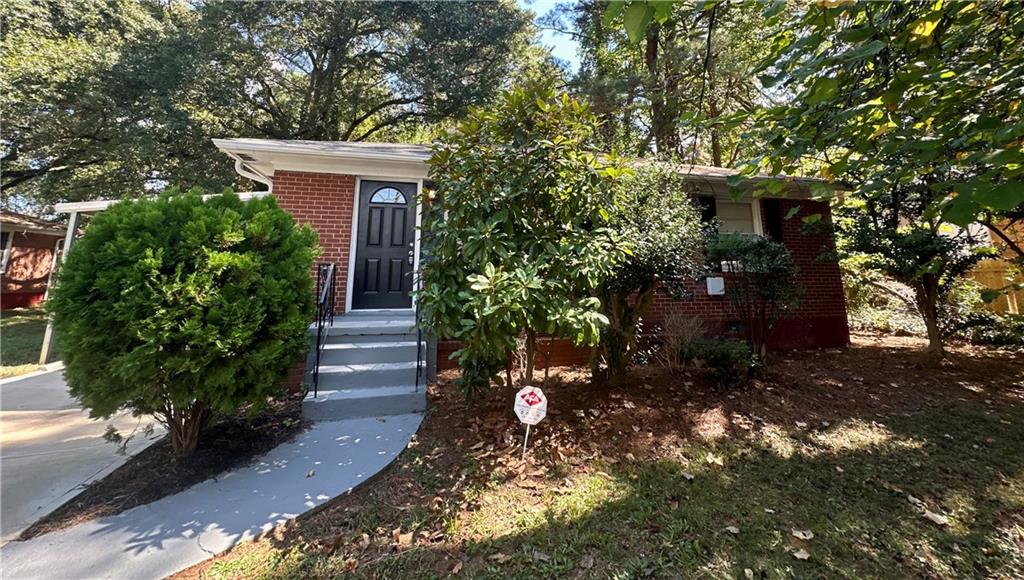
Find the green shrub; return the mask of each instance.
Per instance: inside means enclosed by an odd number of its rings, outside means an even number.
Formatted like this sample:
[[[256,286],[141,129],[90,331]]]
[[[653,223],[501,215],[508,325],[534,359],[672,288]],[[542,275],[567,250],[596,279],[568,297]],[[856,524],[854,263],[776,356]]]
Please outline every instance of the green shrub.
[[[965,335],[972,343],[976,344],[1002,346],[1024,346],[1024,315],[1016,314],[998,314],[987,312],[976,312],[966,317],[961,326],[961,334]]]
[[[763,365],[766,359],[768,340],[775,323],[782,315],[796,308],[801,290],[797,278],[797,268],[787,248],[782,244],[763,236],[727,233],[720,235],[709,243],[707,257],[711,269],[723,269],[726,280],[725,293],[742,325],[746,340]]]
[[[184,195],[164,195],[156,199],[120,202],[94,218],[67,257],[49,302],[71,392],[94,416],[107,417],[123,409],[139,415],[151,414],[167,427],[175,453],[184,456],[194,450],[200,434],[216,412],[231,412],[247,402],[257,408],[278,392],[289,367],[308,351],[307,327],[315,307],[310,269],[316,252],[315,234],[307,227],[299,227],[270,197],[243,202],[230,191],[204,202],[198,190]]]
[[[682,355],[684,362],[691,363],[701,362],[710,372],[710,376],[714,382],[721,386],[729,386],[739,384],[746,380],[750,373],[755,368],[757,359],[746,342],[734,340],[697,340],[692,342],[684,348]]]

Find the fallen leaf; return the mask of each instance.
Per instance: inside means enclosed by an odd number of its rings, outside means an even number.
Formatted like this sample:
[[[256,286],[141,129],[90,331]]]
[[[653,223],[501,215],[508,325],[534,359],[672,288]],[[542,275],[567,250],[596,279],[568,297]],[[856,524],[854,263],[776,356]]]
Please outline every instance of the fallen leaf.
[[[747,580],[753,580],[754,576],[754,571],[748,568],[744,568],[744,575]]]
[[[946,516],[932,512],[926,509],[924,512],[923,516],[927,519],[938,525],[943,526],[949,525],[949,520]]]
[[[532,556],[535,561],[548,562],[550,561],[550,556],[542,552],[535,550],[532,555]]]
[[[722,457],[715,455],[709,452],[706,457],[707,463],[711,464],[715,464],[720,466],[724,465],[724,461]]]
[[[505,554],[501,553],[497,553],[488,557],[489,560],[499,563],[503,563],[509,560],[511,557]]]
[[[806,422],[798,421],[796,422],[795,423],[796,427],[803,429],[808,427],[808,425]]]
[[[724,530],[734,535],[738,535],[740,531],[738,527],[732,526],[727,526]]]
[[[589,554],[585,554],[580,558],[579,566],[584,569],[591,569],[594,564],[594,557]]]
[[[463,563],[462,561],[458,561],[455,565],[450,572],[450,575],[455,575],[459,573],[462,569],[463,567]]]
[[[470,447],[470,451],[480,449],[483,447],[484,443],[485,442],[481,441]]]
[[[343,567],[346,572],[354,572],[358,566],[358,560],[354,558],[349,558],[343,562]]]
[[[923,501],[917,498],[912,495],[908,495],[907,498],[910,503],[914,505],[919,506],[923,505]]]
[[[809,559],[810,555],[806,550],[802,548],[792,552],[793,557],[799,560],[805,560]]]
[[[687,481],[691,481],[695,479],[694,475],[688,472],[683,472],[682,475]]]
[[[626,459],[630,461],[635,461],[636,458],[635,457],[632,453],[626,453],[625,456]]]
[[[791,532],[793,536],[799,539],[808,541],[814,538],[814,533],[810,530],[802,530],[792,529]]]

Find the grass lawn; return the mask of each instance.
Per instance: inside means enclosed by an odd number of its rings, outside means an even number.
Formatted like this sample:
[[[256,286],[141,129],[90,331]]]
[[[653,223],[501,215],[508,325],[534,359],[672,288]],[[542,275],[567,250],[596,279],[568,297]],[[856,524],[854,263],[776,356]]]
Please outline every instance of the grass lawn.
[[[776,358],[769,379],[731,390],[707,388],[697,374],[641,368],[630,385],[610,392],[589,387],[581,370],[563,369],[549,385],[549,417],[534,430],[527,460],[519,460],[523,429],[506,419],[508,403],[499,391],[467,405],[448,378],[430,390],[431,408],[418,436],[396,463],[370,483],[309,516],[185,572],[178,577],[236,578],[323,577],[429,578],[455,576],[471,578],[593,577],[597,578],[956,577],[1018,577],[1024,567],[1024,353],[958,348],[940,365],[925,359],[913,339],[857,339],[849,350],[794,353]]]
[[[31,372],[38,369],[38,360],[46,325],[46,313],[40,308],[20,308],[4,311],[0,316],[0,378]]]

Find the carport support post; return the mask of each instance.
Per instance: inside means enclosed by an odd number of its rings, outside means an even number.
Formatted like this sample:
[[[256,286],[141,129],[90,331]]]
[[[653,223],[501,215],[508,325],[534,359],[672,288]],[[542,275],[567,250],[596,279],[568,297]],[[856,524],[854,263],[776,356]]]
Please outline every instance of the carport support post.
[[[76,211],[72,211],[69,217],[68,225],[62,253],[60,259],[61,265],[66,258],[74,242],[80,219],[80,214]],[[52,349],[53,337],[53,322],[51,316],[48,320],[43,339],[39,361],[40,366],[47,364],[47,360]],[[49,293],[49,287],[46,292]]]

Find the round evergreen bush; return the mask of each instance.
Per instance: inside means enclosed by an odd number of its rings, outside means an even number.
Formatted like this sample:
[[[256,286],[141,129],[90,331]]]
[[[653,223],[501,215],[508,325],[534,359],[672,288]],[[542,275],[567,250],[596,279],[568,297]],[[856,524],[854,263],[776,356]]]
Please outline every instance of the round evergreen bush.
[[[97,215],[68,254],[48,303],[71,392],[96,417],[108,417],[123,409],[138,415],[151,414],[167,427],[175,453],[182,457],[195,449],[199,436],[216,412],[231,412],[247,402],[257,408],[280,391],[288,369],[308,351],[307,327],[314,311],[313,281],[310,272],[317,249],[315,232],[299,225],[269,197],[244,202],[229,191],[204,201],[200,190],[181,195],[167,194],[155,199],[122,202]]]

